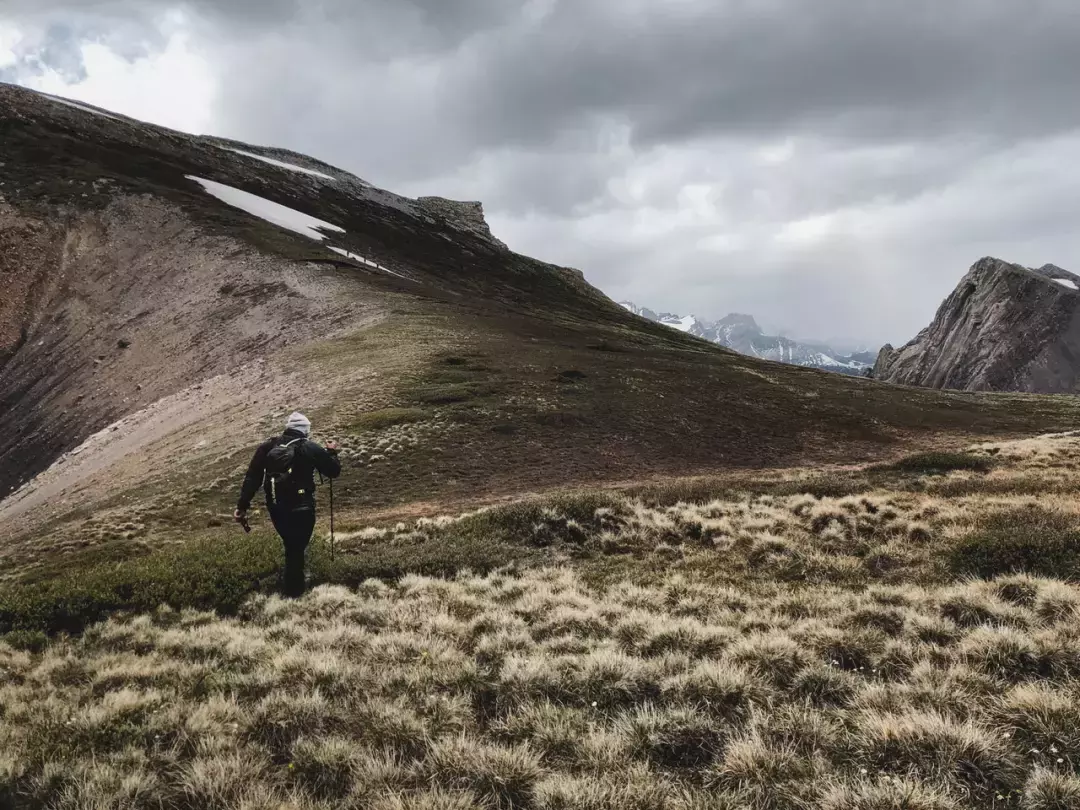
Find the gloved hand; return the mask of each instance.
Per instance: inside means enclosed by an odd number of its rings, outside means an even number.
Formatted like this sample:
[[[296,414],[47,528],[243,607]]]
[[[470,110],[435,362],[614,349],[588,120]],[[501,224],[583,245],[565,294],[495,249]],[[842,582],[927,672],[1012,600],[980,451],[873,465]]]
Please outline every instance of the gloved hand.
[[[327,442],[325,449],[332,455],[338,455],[340,451],[337,441],[332,440]]]

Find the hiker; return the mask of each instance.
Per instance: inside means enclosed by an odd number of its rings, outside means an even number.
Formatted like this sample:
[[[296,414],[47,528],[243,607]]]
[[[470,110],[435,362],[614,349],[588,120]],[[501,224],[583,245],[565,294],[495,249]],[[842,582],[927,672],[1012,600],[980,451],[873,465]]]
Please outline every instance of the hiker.
[[[264,441],[256,450],[245,477],[234,516],[237,521],[246,526],[246,514],[257,490],[261,484],[266,494],[267,506],[272,523],[284,543],[285,561],[283,591],[286,596],[295,597],[302,595],[305,584],[304,566],[306,549],[313,534],[316,518],[314,472],[331,479],[339,477],[341,470],[336,443],[330,441],[325,448],[310,440],[311,423],[303,414],[296,412],[289,416],[283,435]]]

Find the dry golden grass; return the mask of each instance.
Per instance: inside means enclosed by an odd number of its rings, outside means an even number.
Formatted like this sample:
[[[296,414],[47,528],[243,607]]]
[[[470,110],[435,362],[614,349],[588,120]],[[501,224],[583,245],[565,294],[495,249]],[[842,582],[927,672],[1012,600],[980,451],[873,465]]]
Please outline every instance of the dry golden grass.
[[[1080,798],[1080,587],[1067,581],[1019,572],[984,580],[956,578],[940,563],[940,554],[973,530],[988,510],[1021,508],[1032,496],[1009,494],[1004,486],[947,498],[933,488],[971,477],[963,472],[926,481],[922,487],[849,497],[770,496],[651,507],[627,500],[578,519],[551,507],[525,528],[523,542],[548,546],[563,563],[523,572],[363,582],[358,588],[323,585],[298,601],[255,595],[236,617],[166,609],[112,619],[32,653],[0,640],[0,808],[295,808],[615,810],[797,810],[958,810],[962,808],[1076,810]],[[1073,436],[985,448],[1010,459],[981,482],[1045,475],[1070,480]],[[391,543],[404,534],[433,540],[462,520],[448,518],[357,534],[350,543]],[[1060,495],[1036,499],[1039,508],[1073,516],[1077,508]]]
[[[1027,576],[941,588],[881,587],[862,593],[835,587],[794,590],[779,597],[747,594],[733,610],[732,593],[698,590],[678,576],[654,588],[631,586],[595,591],[567,570],[541,570],[519,577],[406,578],[392,588],[378,582],[357,591],[325,585],[298,602],[257,596],[236,619],[169,611],[107,622],[34,656],[0,643],[1,772],[10,807],[367,806],[375,794],[389,807],[741,807],[1070,807],[1078,794],[1074,767],[1080,763],[1080,639],[1077,610],[1045,612],[1046,600],[1080,605],[1080,588]],[[979,605],[983,622],[957,621],[957,605]]]

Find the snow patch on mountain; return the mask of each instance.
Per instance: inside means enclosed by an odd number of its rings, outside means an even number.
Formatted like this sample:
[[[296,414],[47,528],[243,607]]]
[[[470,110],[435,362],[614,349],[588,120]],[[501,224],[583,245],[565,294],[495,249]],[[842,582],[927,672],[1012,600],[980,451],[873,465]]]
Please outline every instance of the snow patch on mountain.
[[[339,254],[351,260],[377,268],[380,266],[376,263],[371,261],[362,256],[348,251],[342,248],[332,246],[328,246],[330,250]]]
[[[229,205],[240,209],[259,218],[317,241],[327,239],[327,234],[319,231],[327,231],[345,234],[345,229],[304,213],[256,195],[224,184],[190,175],[185,177],[200,184],[206,192]],[[405,280],[416,283],[414,279],[383,266],[360,255],[339,247],[328,246],[329,250],[349,259]]]
[[[679,318],[665,317],[661,322],[678,330],[687,333],[692,333],[694,329],[698,324],[697,319],[692,315]]]
[[[48,94],[41,93],[52,101],[78,110],[98,116],[118,121],[123,120],[118,117],[105,112],[96,108],[73,101]]]
[[[190,175],[184,175],[189,179],[199,183],[205,191],[223,202],[271,223],[295,232],[317,241],[325,240],[326,234],[320,233],[319,229],[342,233],[346,232],[340,227],[245,191],[224,184]]]
[[[415,280],[385,267],[360,255],[353,253],[339,247],[329,246],[330,250],[349,259],[365,265],[382,271],[402,279],[415,283]]]
[[[252,158],[280,168],[284,168],[292,171],[332,181],[337,179],[329,175],[318,171],[257,154],[234,148],[227,148],[227,150],[237,154]]]

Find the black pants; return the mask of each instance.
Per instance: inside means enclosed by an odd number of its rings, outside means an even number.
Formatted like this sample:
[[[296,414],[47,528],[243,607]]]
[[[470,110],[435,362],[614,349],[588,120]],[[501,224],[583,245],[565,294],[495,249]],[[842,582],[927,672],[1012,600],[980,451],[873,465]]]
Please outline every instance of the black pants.
[[[314,508],[285,509],[276,506],[268,508],[273,525],[283,541],[285,553],[285,564],[282,587],[283,594],[290,597],[297,597],[303,594],[305,586],[305,552],[314,531],[316,517]]]

